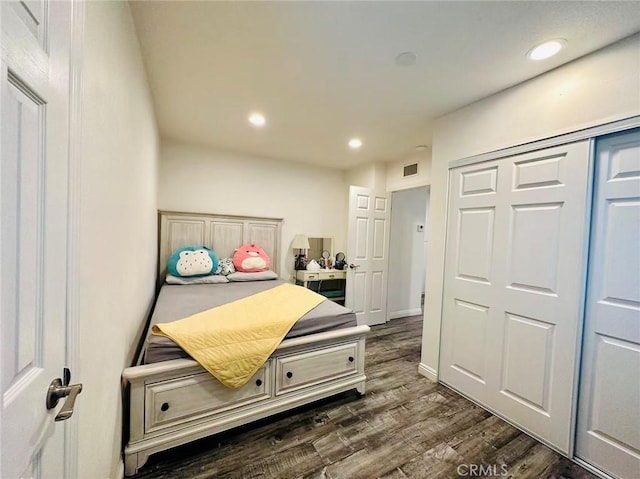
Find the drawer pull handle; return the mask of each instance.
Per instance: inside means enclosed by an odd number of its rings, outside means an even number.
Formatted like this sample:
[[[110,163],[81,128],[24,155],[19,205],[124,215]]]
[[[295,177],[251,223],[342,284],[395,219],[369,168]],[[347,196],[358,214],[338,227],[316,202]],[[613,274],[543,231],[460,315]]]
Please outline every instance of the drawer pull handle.
[[[169,408],[169,404],[166,402],[162,404],[160,409],[163,411],[167,411]]]
[[[329,278],[333,278],[336,276],[334,275],[329,275]]]
[[[291,379],[293,377],[293,373],[291,372],[287,372],[286,374],[287,378]]]
[[[260,386],[262,385],[262,381],[261,379],[257,379],[255,383],[257,385],[255,386]]]
[[[354,362],[354,358],[353,356],[349,356],[348,358],[349,362]]]

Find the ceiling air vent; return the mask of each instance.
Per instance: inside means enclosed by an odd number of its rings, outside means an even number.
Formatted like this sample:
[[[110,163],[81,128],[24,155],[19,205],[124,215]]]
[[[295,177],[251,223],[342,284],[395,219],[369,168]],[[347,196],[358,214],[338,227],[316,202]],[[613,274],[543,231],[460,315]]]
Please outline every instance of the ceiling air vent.
[[[418,163],[408,165],[404,166],[403,176],[406,177],[410,176],[415,175],[418,173]]]

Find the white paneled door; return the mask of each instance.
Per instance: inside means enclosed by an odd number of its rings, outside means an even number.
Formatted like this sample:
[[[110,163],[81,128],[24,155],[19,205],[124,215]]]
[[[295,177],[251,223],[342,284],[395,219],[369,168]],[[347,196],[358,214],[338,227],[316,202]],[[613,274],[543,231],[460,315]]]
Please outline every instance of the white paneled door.
[[[384,323],[387,319],[387,294],[390,214],[390,198],[385,194],[375,192],[369,188],[351,186],[349,196],[348,231],[347,259],[348,265],[345,305],[354,310],[359,324],[375,325]]]
[[[571,441],[571,425],[577,341],[581,311],[585,241],[587,225],[587,191],[589,164],[589,141],[575,143],[451,170],[444,285],[440,377],[442,381],[513,422],[562,452],[569,453]]]
[[[60,407],[48,409],[46,403],[47,393],[52,380],[63,376],[66,342],[67,198],[69,127],[69,57],[71,2],[0,1],[2,25],[2,53],[0,74],[2,133],[0,176],[1,190],[0,213],[0,301],[1,317],[0,340],[1,398],[0,475],[3,479],[51,477],[64,477],[64,427],[53,421]]]
[[[598,141],[596,152],[596,175],[588,282],[576,449],[577,456],[593,464],[615,477],[624,478],[640,478],[640,131],[618,134]]]

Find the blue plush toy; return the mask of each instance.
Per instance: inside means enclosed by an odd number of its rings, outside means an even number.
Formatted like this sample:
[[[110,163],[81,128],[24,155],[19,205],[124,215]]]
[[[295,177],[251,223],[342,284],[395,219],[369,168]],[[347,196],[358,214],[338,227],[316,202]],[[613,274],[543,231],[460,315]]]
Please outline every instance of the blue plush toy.
[[[209,275],[215,273],[218,266],[218,258],[214,251],[204,246],[189,246],[180,248],[173,253],[169,259],[167,268],[169,273],[175,276],[184,277]]]

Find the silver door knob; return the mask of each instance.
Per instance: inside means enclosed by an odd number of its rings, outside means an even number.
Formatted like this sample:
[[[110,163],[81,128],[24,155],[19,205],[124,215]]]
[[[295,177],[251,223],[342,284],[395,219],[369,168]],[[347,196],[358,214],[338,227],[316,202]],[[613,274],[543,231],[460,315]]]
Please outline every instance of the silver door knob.
[[[349,264],[349,268],[351,269],[355,269],[360,267],[360,265]]]
[[[47,392],[46,403],[48,409],[53,409],[58,404],[59,400],[65,397],[67,398],[62,408],[56,416],[54,421],[62,421],[68,419],[72,416],[77,395],[82,391],[82,384],[69,385],[70,379],[70,370],[64,367],[64,379],[58,378],[54,379],[50,384]]]

